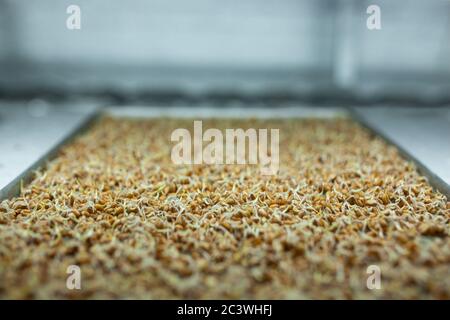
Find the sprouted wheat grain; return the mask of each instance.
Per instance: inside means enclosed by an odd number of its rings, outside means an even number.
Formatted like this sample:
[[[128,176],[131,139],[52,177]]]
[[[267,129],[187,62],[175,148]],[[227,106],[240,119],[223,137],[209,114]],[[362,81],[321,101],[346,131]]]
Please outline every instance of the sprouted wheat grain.
[[[280,172],[274,176],[261,176],[257,166],[174,165],[170,159],[170,133],[177,127],[192,127],[192,120],[163,119],[153,120],[133,120],[104,118],[88,132],[63,149],[44,171],[37,172],[34,181],[24,188],[20,196],[0,203],[0,298],[418,298],[450,298],[450,203],[442,194],[433,190],[412,164],[401,158],[395,148],[374,137],[354,123],[344,119],[322,120],[205,120],[203,125],[218,128],[280,128]],[[70,291],[65,288],[66,268],[70,265],[80,265],[82,272],[82,290]],[[382,271],[382,290],[369,291],[366,286],[366,267],[372,264],[378,264]]]

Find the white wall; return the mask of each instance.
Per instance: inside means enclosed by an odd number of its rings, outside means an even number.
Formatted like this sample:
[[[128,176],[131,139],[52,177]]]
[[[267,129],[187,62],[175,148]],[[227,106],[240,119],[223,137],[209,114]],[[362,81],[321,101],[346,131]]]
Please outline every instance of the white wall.
[[[37,1],[19,0],[9,0],[16,10],[20,23],[20,49],[29,59],[44,62],[111,63],[117,64],[152,65],[180,64],[205,66],[214,65],[256,67],[270,67],[314,66],[329,67],[330,39],[331,21],[325,17],[330,13],[322,4],[328,1],[266,0],[229,0],[225,1],[213,0],[135,0],[131,1],[91,0],[41,0]],[[68,31],[65,26],[66,8],[69,4],[78,4],[82,11],[82,31]],[[317,19],[318,16],[326,18],[321,20]]]
[[[351,78],[347,69],[354,73],[354,83],[363,83],[374,75],[381,78],[380,83],[384,83],[383,76],[399,75],[425,81],[436,76],[437,81],[450,83],[450,0],[221,0],[38,0],[0,0],[0,60],[15,59],[42,70],[52,66],[59,70],[64,66],[82,66],[93,72],[97,67],[109,70],[121,66],[123,71],[129,67],[150,69],[157,66],[164,73],[165,68],[187,67],[192,69],[259,70],[278,70],[305,75],[306,81],[316,72],[326,81],[339,80],[336,74]],[[69,4],[78,4],[82,11],[82,31],[70,31],[65,28],[66,9]],[[366,7],[371,4],[380,5],[382,12],[382,31],[369,31],[366,27]],[[347,17],[340,11],[351,5],[351,16]],[[93,82],[104,81],[97,77]],[[31,73],[26,71],[24,77]]]

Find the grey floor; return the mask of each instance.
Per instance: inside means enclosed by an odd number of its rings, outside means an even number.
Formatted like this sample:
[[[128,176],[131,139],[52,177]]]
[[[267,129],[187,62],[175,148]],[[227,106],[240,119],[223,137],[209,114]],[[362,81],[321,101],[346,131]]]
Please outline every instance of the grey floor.
[[[51,104],[37,100],[26,103],[12,102],[0,102],[0,190],[28,168],[36,161],[43,156],[79,125],[98,108],[99,103],[95,101],[81,101],[62,104]],[[385,106],[381,107],[360,108],[357,112],[367,122],[399,145],[416,158],[448,184],[450,183],[450,107],[432,108],[425,109]],[[133,116],[156,116],[161,114],[172,115],[183,112],[183,109],[154,109],[136,107],[127,109],[109,109],[113,114]],[[314,115],[325,117],[335,114],[342,114],[342,109],[328,109],[305,107],[301,109],[291,107],[284,110],[285,115],[309,116]],[[243,109],[222,111],[227,115],[236,114],[243,116],[256,112]],[[206,108],[195,112],[189,111],[188,115],[217,115],[216,111]],[[275,111],[260,111],[259,115],[269,117],[282,114],[282,110]]]

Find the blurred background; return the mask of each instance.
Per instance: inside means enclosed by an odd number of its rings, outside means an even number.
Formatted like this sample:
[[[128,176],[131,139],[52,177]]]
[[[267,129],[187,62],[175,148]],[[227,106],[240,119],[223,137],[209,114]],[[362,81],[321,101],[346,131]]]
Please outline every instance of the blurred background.
[[[131,0],[127,1],[95,0],[0,0],[0,97],[17,98],[41,95],[56,97],[78,94],[107,97],[126,102],[142,99],[211,96],[225,99],[230,98],[273,97],[335,103],[339,99],[348,102],[367,103],[384,101],[417,102],[440,104],[450,101],[450,0],[372,0],[227,0]],[[74,4],[81,8],[81,30],[66,29],[67,7]],[[367,30],[367,7],[374,4],[381,8],[381,30]]]
[[[0,190],[46,155],[100,107],[115,105],[122,109],[131,110],[130,106],[157,107],[186,107],[177,113],[191,115],[192,107],[227,107],[222,109],[261,107],[278,114],[275,107],[305,107],[316,110],[320,108],[351,107],[364,120],[421,162],[448,185],[450,179],[450,0],[171,0],[0,0]],[[78,5],[81,11],[81,30],[69,30],[66,25],[69,5]],[[381,30],[369,30],[366,23],[369,16],[366,9],[371,5],[378,5],[381,11]]]

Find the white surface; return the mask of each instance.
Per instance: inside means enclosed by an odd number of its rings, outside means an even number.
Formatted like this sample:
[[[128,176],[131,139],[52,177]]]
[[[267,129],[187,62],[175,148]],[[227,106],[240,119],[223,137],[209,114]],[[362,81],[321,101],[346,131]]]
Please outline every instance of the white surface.
[[[61,105],[51,105],[43,101],[38,100],[27,103],[4,103],[0,102],[0,189],[4,188],[10,182],[28,168],[41,157],[48,152],[85,120],[87,116],[95,109],[91,103],[75,104],[69,106]]]

